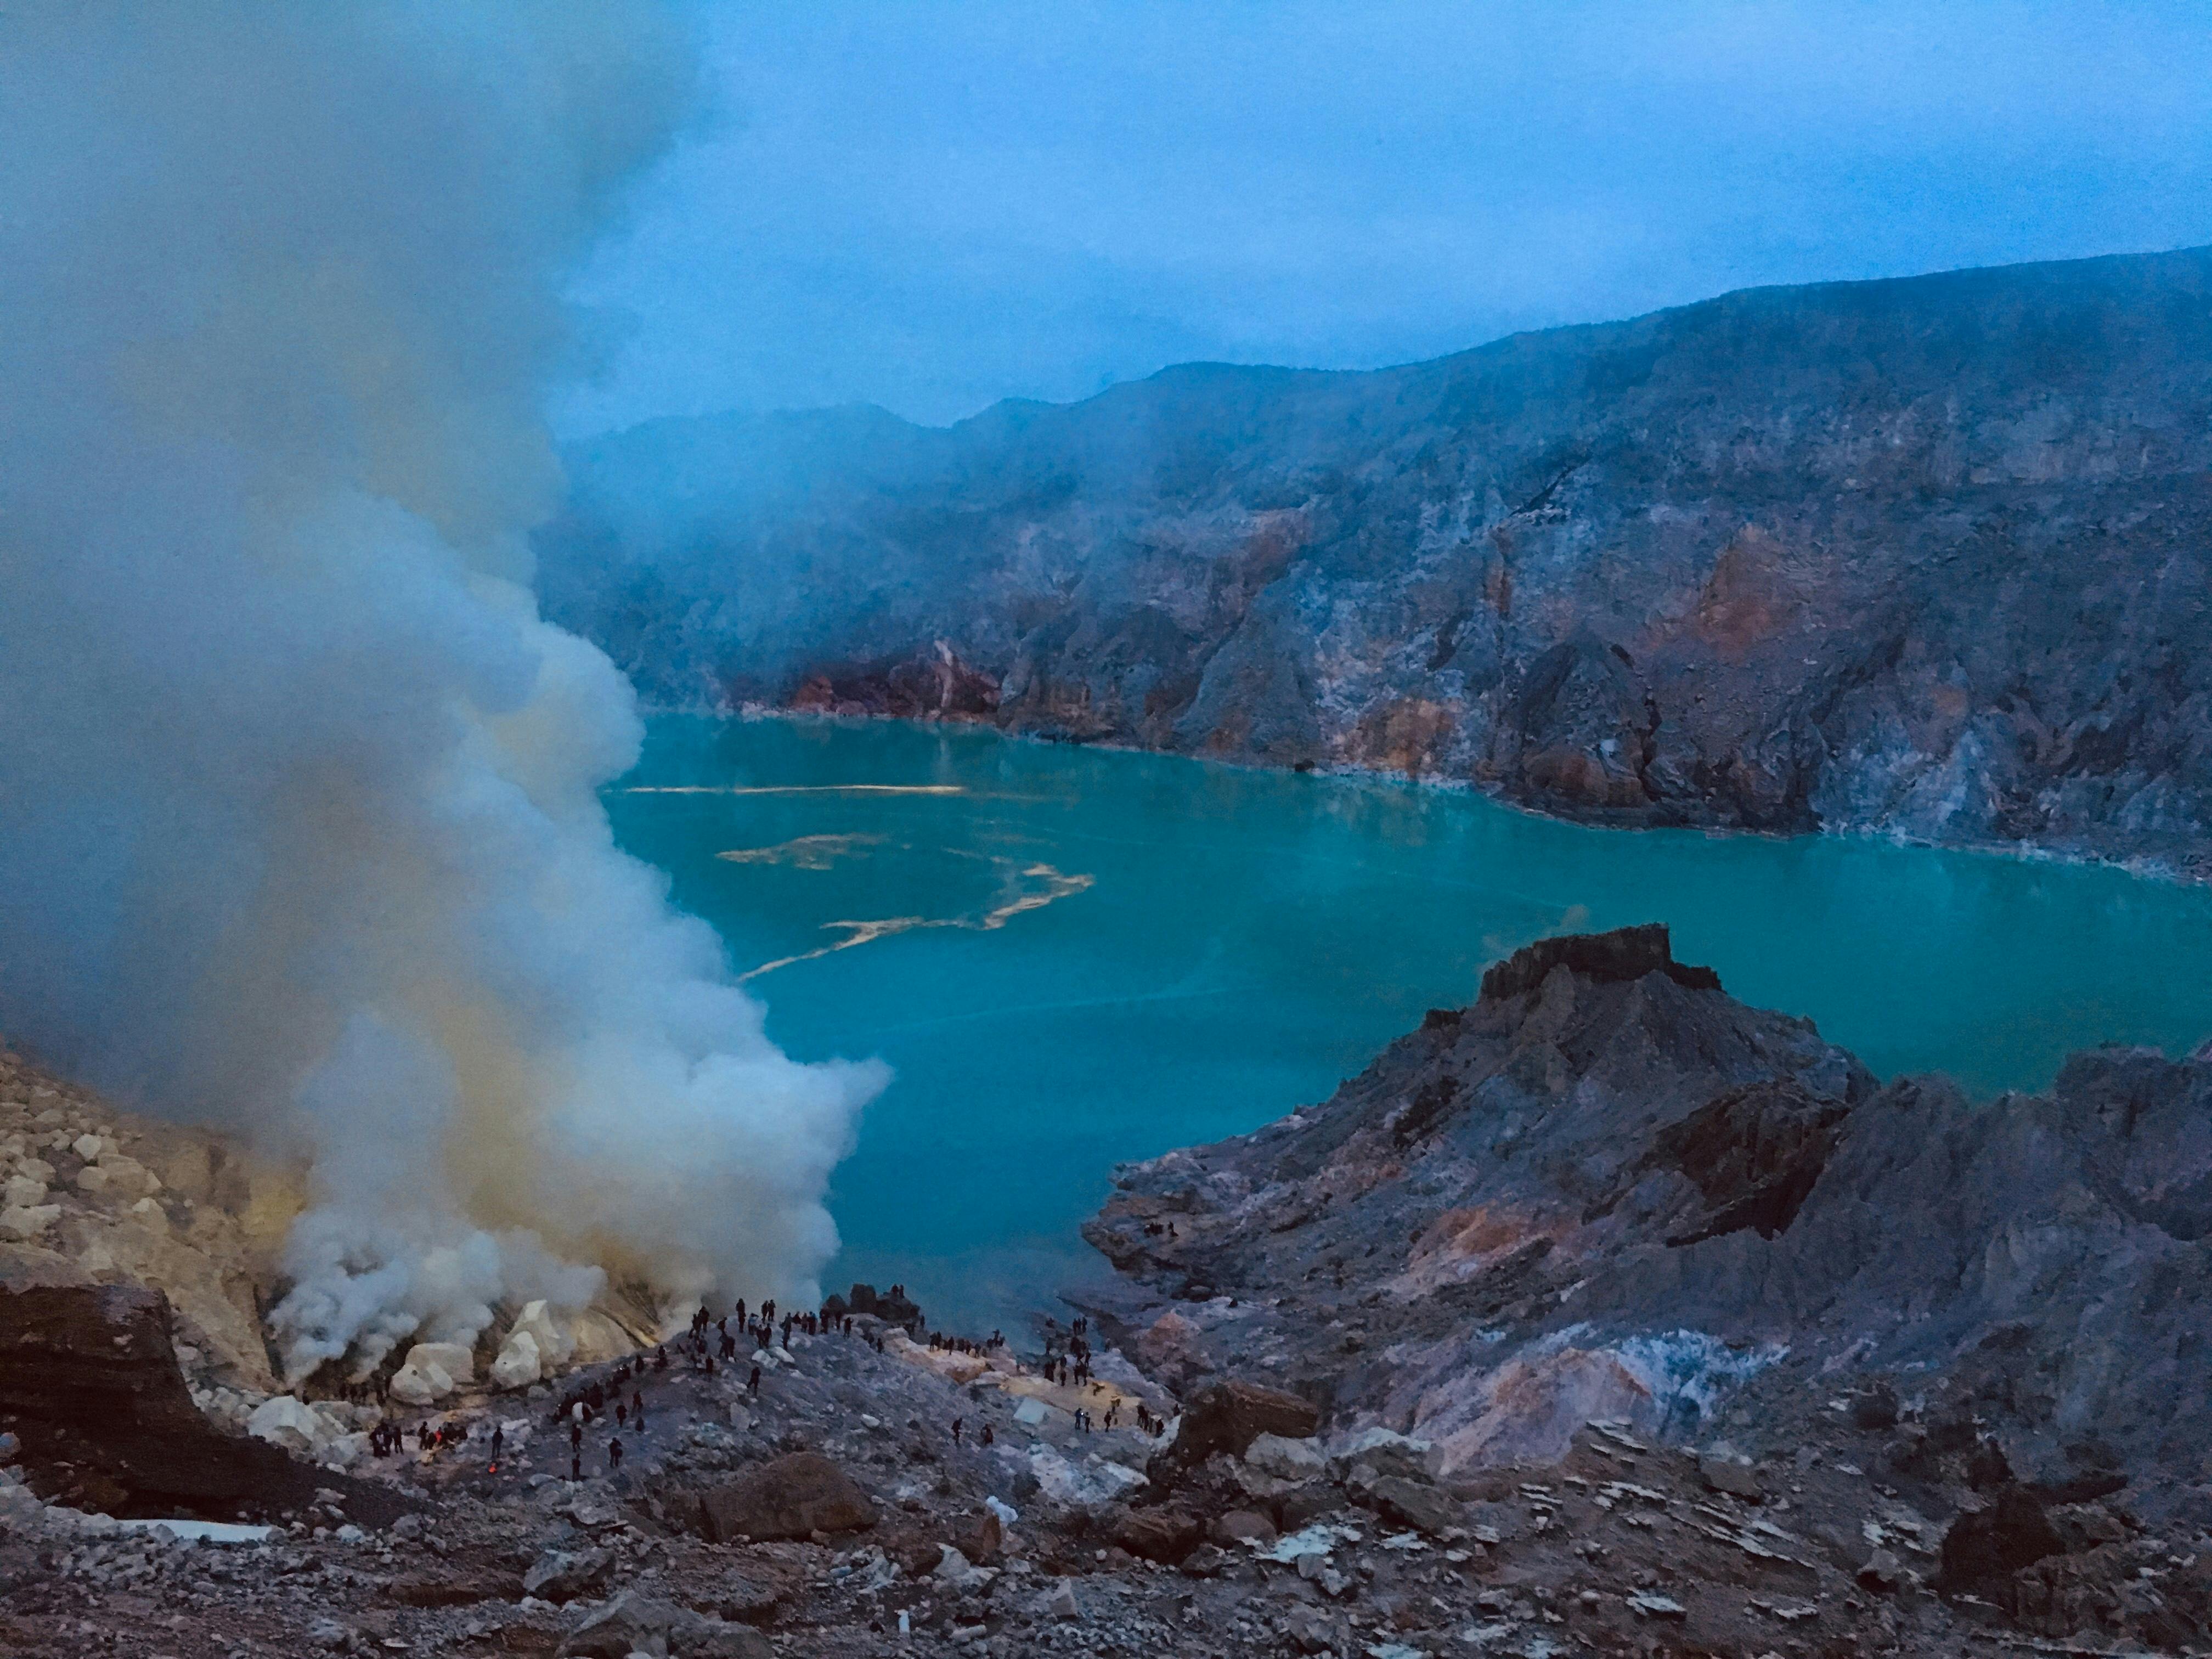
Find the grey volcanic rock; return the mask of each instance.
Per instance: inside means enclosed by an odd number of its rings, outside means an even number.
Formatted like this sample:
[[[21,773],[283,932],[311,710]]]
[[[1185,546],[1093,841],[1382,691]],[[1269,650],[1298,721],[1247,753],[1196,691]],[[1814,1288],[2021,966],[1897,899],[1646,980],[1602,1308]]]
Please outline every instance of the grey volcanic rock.
[[[1011,402],[948,429],[916,428],[874,409],[653,424],[575,453],[570,510],[540,538],[541,584],[550,612],[594,637],[656,698],[986,720],[1012,730],[1274,763],[1364,766],[1469,782],[1544,811],[1607,823],[1889,832],[1956,844],[2021,843],[2203,870],[2212,827],[2212,634],[2206,614],[2212,497],[2212,252],[2194,251],[1743,293],[1628,322],[1510,337],[1444,360],[1362,374],[1190,364],[1066,408]]]
[[[1804,1021],[1746,1007],[1670,957],[1662,929],[1535,945],[1492,972],[1475,1006],[1430,1017],[1328,1101],[1255,1133],[1123,1169],[1089,1236],[1131,1281],[1096,1298],[1097,1322],[1137,1354],[1171,1351],[1188,1370],[1266,1376],[1317,1404],[1329,1435],[1377,1425],[1428,1440],[1446,1477],[1560,1458],[1592,1421],[1678,1443],[1716,1435],[1786,1455],[1833,1430],[1888,1480],[1972,1510],[1960,1489],[1997,1494],[1953,1555],[2013,1571],[2018,1516],[2125,1490],[2144,1510],[2212,1522],[2212,1441],[2203,1419],[2205,1331],[2212,1330],[2212,1060],[2117,1048],[2075,1056],[2048,1094],[1973,1103],[1942,1079],[1876,1079]],[[1746,1469],[1729,1491],[1773,1488]]]
[[[867,1497],[834,1462],[816,1453],[799,1452],[775,1458],[739,1478],[706,1492],[700,1499],[701,1519],[705,1535],[716,1541],[779,1540],[865,1529],[875,1524],[875,1510]]]

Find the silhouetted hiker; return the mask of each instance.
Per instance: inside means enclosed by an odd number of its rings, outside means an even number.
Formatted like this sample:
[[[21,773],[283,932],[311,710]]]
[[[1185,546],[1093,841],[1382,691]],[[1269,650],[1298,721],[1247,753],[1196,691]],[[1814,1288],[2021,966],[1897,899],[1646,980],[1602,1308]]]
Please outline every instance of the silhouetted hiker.
[[[746,1326],[746,1303],[742,1297],[734,1303],[731,1316],[737,1321],[741,1329]]]
[[[748,1385],[748,1394],[757,1395],[759,1389],[762,1374],[760,1366],[757,1364],[751,1366]]]
[[[572,1451],[572,1464],[571,1480],[580,1482],[581,1479],[580,1461],[580,1453]]]
[[[988,1422],[982,1427],[980,1437],[980,1445],[988,1449],[994,1443],[994,1427]]]
[[[628,1407],[617,1399],[615,1407],[617,1431],[627,1426]]]
[[[665,1371],[668,1366],[665,1348],[656,1347],[653,1368],[657,1371]]]
[[[957,1417],[952,1420],[951,1427],[951,1437],[956,1447],[961,1443],[963,1427],[963,1419]]]
[[[608,1461],[611,1474],[618,1473],[623,1455],[623,1448],[619,1437],[611,1438],[608,1449]]]
[[[433,1446],[430,1426],[427,1421],[419,1425],[417,1438],[417,1446],[418,1451],[428,1453]]]
[[[580,1448],[583,1439],[582,1425],[579,1422],[571,1424],[570,1435],[570,1443],[573,1449]]]
[[[503,1425],[495,1425],[492,1434],[490,1445],[491,1454],[495,1461],[500,1457],[503,1451],[504,1442]]]
[[[641,1391],[634,1392],[632,1402],[632,1415],[640,1433],[644,1431],[646,1414],[645,1404],[642,1399]]]

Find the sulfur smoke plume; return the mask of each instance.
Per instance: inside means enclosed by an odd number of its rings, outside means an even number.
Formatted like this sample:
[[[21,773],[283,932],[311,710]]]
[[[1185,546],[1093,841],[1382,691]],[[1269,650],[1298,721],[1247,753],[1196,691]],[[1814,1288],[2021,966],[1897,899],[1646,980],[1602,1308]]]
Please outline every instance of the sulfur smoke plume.
[[[523,534],[553,507],[559,478],[538,411],[546,386],[581,366],[560,281],[689,109],[694,65],[684,19],[646,3],[438,3],[13,4],[0,13],[0,1030],[124,1097],[223,1122],[313,1162],[315,1206],[290,1240],[294,1291],[276,1316],[295,1373],[350,1351],[359,1364],[410,1335],[466,1340],[504,1296],[586,1299],[609,1270],[667,1291],[803,1294],[836,1243],[821,1198],[876,1069],[793,1064],[772,1046],[705,926],[671,911],[655,874],[617,852],[594,791],[631,763],[641,734],[630,690],[600,653],[536,615]]]

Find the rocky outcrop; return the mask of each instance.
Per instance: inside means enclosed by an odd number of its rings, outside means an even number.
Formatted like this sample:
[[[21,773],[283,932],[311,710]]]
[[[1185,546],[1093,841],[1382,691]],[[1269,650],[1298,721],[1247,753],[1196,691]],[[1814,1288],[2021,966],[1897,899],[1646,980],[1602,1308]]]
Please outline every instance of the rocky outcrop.
[[[1246,1137],[1127,1167],[1088,1234],[1129,1278],[1128,1288],[1093,1297],[1096,1318],[1139,1352],[1167,1324],[1192,1374],[1260,1376],[1317,1404],[1330,1434],[1374,1425],[1425,1440],[1444,1476],[1560,1458],[1594,1421],[1660,1439],[1791,1447],[1846,1420],[1880,1443],[1867,1455],[1929,1507],[1972,1516],[1953,1550],[1952,1577],[2024,1568],[2029,1509],[2100,1501],[2122,1490],[2142,1512],[2212,1525],[2212,1448],[2202,1432],[2200,1333],[2212,1324],[2203,1254],[2212,1235],[2212,1047],[2185,1061],[2130,1048],[2076,1055],[2047,1093],[1977,1103],[1940,1078],[1878,1082],[1804,1021],[1747,1008],[1672,957],[1661,929],[1538,944],[1492,970],[1472,1007],[1434,1013],[1328,1102]],[[1759,1490],[1723,1461],[1708,1485]]]
[[[361,1485],[295,1461],[269,1439],[227,1434],[209,1423],[194,1403],[174,1357],[168,1304],[159,1291],[137,1286],[0,1288],[0,1425],[17,1437],[33,1486],[48,1499],[109,1514],[263,1518],[311,1505],[326,1491],[363,1517],[389,1518],[407,1506],[388,1490]]]
[[[222,1400],[242,1413],[247,1397],[270,1395],[276,1386],[260,1320],[261,1295],[276,1279],[276,1257],[286,1230],[305,1200],[299,1173],[252,1158],[216,1134],[118,1112],[95,1096],[6,1051],[0,1051],[0,1286],[146,1285],[161,1287],[173,1310],[179,1361],[203,1401]]]
[[[1887,832],[1959,845],[2018,843],[2203,871],[2211,846],[2212,252],[2193,251],[1735,294],[1627,322],[1516,337],[1439,361],[1361,374],[1189,364],[1066,408],[1008,403],[946,430],[916,428],[872,409],[651,425],[574,452],[570,509],[540,540],[541,586],[552,614],[599,640],[654,698],[984,720],[1013,730],[1282,765],[1346,765],[1466,781],[1546,811],[1604,823]]]

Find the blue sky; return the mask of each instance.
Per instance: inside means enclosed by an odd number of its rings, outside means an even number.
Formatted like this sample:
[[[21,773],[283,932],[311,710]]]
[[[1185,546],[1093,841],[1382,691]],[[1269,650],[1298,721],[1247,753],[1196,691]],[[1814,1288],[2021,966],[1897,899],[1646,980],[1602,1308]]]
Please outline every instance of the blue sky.
[[[610,368],[555,411],[572,434],[667,415],[872,400],[918,420],[951,421],[1010,394],[1065,400],[1191,358],[1353,368],[1433,356],[1519,329],[1630,315],[1734,288],[2212,243],[2212,4],[1989,0],[1462,3],[1105,0],[780,0],[710,12],[708,113],[639,189],[633,217],[580,276],[576,294],[598,313]]]

